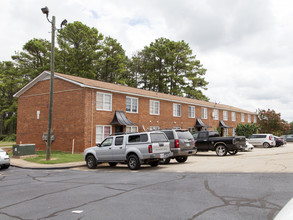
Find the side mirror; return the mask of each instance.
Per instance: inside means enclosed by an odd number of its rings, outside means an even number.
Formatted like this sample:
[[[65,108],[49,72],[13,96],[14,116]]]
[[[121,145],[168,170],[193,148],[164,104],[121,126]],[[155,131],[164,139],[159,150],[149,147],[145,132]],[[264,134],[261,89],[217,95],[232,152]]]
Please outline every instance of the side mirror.
[[[101,144],[100,143],[95,146],[100,147],[101,147]]]

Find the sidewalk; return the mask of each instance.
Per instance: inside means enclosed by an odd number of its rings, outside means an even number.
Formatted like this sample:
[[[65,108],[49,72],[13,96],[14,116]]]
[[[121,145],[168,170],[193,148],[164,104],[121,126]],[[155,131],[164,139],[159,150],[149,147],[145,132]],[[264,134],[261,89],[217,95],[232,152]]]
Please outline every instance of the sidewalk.
[[[50,164],[41,164],[29,162],[22,159],[12,158],[10,158],[10,165],[16,167],[26,169],[67,169],[79,167],[86,166],[86,165],[85,161],[74,162],[68,163]]]

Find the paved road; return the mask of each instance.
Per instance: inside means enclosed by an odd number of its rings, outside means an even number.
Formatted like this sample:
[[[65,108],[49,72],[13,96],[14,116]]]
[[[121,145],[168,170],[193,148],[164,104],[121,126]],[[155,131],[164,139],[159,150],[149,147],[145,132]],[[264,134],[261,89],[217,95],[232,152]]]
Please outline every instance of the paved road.
[[[179,219],[189,220],[194,219],[272,219],[277,213],[293,196],[292,186],[293,174],[229,173],[197,173],[155,172],[155,168],[145,168],[139,171],[119,170],[97,169],[93,171],[68,170],[30,170],[11,167],[7,170],[0,170],[0,187],[1,191],[0,210],[0,219],[83,219],[123,219],[127,220],[138,219],[158,219],[162,220]]]

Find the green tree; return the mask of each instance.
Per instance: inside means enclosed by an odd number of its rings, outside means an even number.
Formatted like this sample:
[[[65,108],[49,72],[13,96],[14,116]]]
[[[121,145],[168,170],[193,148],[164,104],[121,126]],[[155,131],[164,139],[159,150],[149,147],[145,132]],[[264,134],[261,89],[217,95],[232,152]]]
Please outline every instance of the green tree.
[[[23,47],[23,51],[19,52],[16,52],[16,54],[12,56],[12,58],[21,73],[22,77],[25,81],[26,83],[30,81],[40,74],[42,72],[45,70],[49,70],[50,68],[50,51],[51,45],[48,40],[40,39],[36,39],[34,38],[26,43]]]
[[[263,133],[271,133],[275,135],[279,136],[286,133],[290,129],[290,125],[279,117],[282,115],[279,113],[277,113],[273,110],[268,109],[267,111],[265,110],[260,110],[259,108],[258,112],[258,116],[259,120],[258,121],[260,128],[260,132]]]
[[[90,28],[80,22],[76,21],[74,23],[70,23],[63,29],[59,31],[57,38],[58,43],[60,50],[56,50],[56,71],[59,71],[63,73],[82,77],[87,78],[96,79],[96,73],[95,62],[101,54],[101,42],[103,39],[103,35],[99,33],[96,28]]]
[[[101,80],[106,82],[115,83],[126,85],[127,83],[127,63],[128,59],[123,48],[122,48],[121,44],[117,42],[117,40],[110,37],[106,37],[101,46],[101,52],[96,64],[97,70],[97,74],[96,79]]]
[[[183,41],[176,42],[165,38],[160,38],[150,44],[150,46],[146,46],[143,50],[137,53],[132,59],[133,65],[131,70],[139,73],[137,78],[138,80],[137,86],[141,88],[174,95],[185,96],[191,98],[195,98],[203,100],[208,100],[208,98],[204,95],[200,89],[206,89],[207,82],[203,78],[207,70],[201,67],[200,61],[195,58],[188,44]],[[140,67],[137,67],[139,63]]]
[[[241,124],[238,124],[235,130],[236,134],[239,136],[245,136],[247,138],[253,134],[258,132],[257,131],[259,128],[259,126],[254,123],[248,123],[244,124],[240,123]]]
[[[13,96],[23,85],[22,78],[19,71],[14,66],[12,62],[1,62],[0,65],[0,128],[0,135],[4,134],[2,133],[10,134],[10,135],[16,132],[17,107],[17,100]]]

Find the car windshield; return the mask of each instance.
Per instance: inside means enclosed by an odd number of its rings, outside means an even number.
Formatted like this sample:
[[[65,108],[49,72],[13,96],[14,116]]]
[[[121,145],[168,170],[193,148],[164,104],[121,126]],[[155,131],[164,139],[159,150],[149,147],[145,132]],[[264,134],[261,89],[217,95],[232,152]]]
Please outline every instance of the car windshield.
[[[150,134],[151,140],[151,142],[167,142],[169,141],[164,133],[152,133]]]
[[[177,134],[179,139],[192,139],[193,137],[189,131],[176,131]]]

